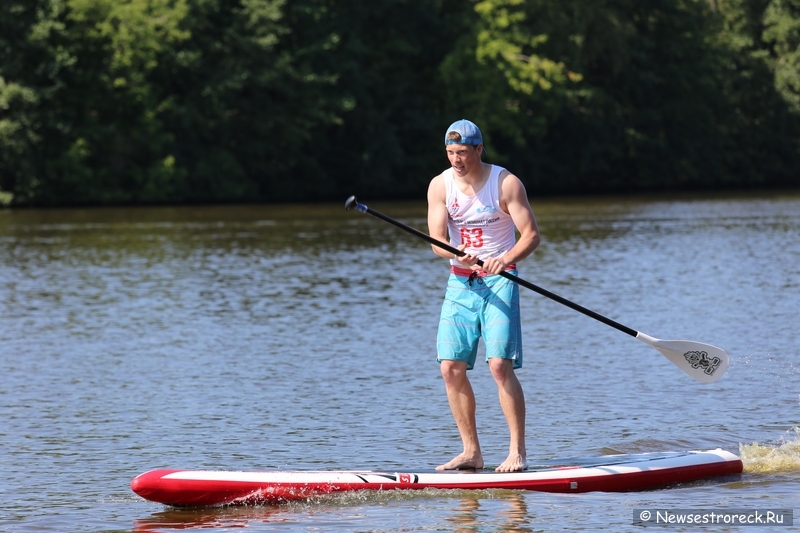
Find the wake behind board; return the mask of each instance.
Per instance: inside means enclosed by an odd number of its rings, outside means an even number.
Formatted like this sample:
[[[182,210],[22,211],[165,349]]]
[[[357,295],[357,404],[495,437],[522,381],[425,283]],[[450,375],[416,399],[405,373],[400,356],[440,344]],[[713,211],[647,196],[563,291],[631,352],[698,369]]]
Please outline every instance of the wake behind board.
[[[158,469],[141,474],[132,480],[131,487],[134,492],[147,500],[175,506],[238,505],[281,502],[304,499],[319,495],[360,490],[483,489],[527,490],[565,493],[599,491],[613,492],[641,490],[741,473],[743,468],[742,461],[730,452],[718,449],[709,451],[653,453],[614,455],[592,458],[549,461],[533,466],[524,472],[498,473],[491,471],[438,471],[401,473],[345,471],[271,471],[255,472]]]

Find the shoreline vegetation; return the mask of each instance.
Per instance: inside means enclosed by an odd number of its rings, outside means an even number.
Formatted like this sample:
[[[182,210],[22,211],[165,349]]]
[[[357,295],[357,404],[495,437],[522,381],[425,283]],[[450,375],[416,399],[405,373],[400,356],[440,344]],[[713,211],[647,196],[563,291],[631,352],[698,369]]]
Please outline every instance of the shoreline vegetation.
[[[460,117],[481,125],[491,163],[506,166],[521,178],[532,198],[624,194],[706,194],[712,191],[795,190],[800,183],[800,0],[615,0],[471,0],[388,0],[384,2],[287,0],[9,0],[0,4],[0,207],[40,207],[318,202],[338,202],[351,193],[375,201],[418,199],[432,176],[448,165],[441,145],[445,127]]]
[[[346,217],[352,217],[352,212],[346,211],[340,198],[310,202],[299,202],[231,201],[187,203],[150,203],[99,205],[95,204],[52,205],[45,206],[0,204],[0,213],[69,212],[85,209],[87,213],[95,212],[120,213],[137,213],[139,209],[155,214],[161,209],[168,211],[186,209],[188,214],[195,210],[214,209],[226,216],[239,210],[245,210],[250,213],[259,213],[269,208],[269,218],[282,219],[336,213]],[[625,193],[563,194],[529,195],[530,202],[540,210],[548,206],[597,204],[602,205],[622,205],[633,203],[736,201],[745,199],[768,201],[794,200],[800,196],[800,188],[762,188],[753,190],[735,189],[726,189],[710,191],[658,191]],[[426,203],[423,197],[414,198],[369,200],[371,204],[382,209],[389,209],[401,216],[415,216],[425,211]]]

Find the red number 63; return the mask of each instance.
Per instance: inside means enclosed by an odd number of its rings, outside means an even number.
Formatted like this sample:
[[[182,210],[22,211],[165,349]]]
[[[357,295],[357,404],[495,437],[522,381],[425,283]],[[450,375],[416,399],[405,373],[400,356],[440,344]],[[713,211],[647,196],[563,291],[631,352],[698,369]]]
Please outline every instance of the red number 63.
[[[484,243],[482,236],[483,232],[481,228],[474,228],[470,229],[466,228],[461,228],[460,232],[462,244],[466,244],[466,247],[477,248],[481,248]]]

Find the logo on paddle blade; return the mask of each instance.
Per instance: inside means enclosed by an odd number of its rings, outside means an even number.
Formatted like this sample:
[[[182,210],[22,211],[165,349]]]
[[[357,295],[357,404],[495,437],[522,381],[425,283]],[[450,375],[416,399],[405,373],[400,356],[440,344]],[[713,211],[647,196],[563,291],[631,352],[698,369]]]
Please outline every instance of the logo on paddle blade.
[[[690,364],[693,369],[702,368],[705,374],[710,375],[714,373],[721,363],[721,359],[718,357],[709,358],[707,351],[690,351],[683,354],[685,358]]]

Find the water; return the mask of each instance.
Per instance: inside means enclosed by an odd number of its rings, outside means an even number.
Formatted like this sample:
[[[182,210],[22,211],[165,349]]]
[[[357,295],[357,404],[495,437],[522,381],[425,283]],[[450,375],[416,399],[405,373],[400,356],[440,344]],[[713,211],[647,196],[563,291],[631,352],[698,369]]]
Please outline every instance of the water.
[[[461,451],[435,360],[436,320],[447,274],[445,261],[434,257],[426,243],[368,215],[344,211],[342,205],[0,211],[0,531],[170,531],[176,529],[283,531],[526,531],[631,529],[633,510],[641,507],[740,509],[795,508],[800,477],[800,366],[797,310],[800,294],[800,195],[764,195],[745,198],[663,199],[625,198],[533,202],[544,241],[533,257],[521,264],[519,276],[641,332],[663,339],[687,339],[723,346],[732,357],[729,372],[715,384],[697,384],[648,345],[525,289],[522,298],[525,365],[519,373],[528,400],[528,455],[533,460],[617,453],[723,448],[743,456],[746,472],[739,478],[637,493],[565,495],[503,491],[472,491],[350,494],[279,506],[180,510],[144,501],[129,490],[130,479],[151,468],[428,470]],[[478,422],[487,465],[504,460],[509,438],[488,369],[481,364],[471,373],[479,407]],[[426,229],[423,203],[368,205],[405,223]]]

